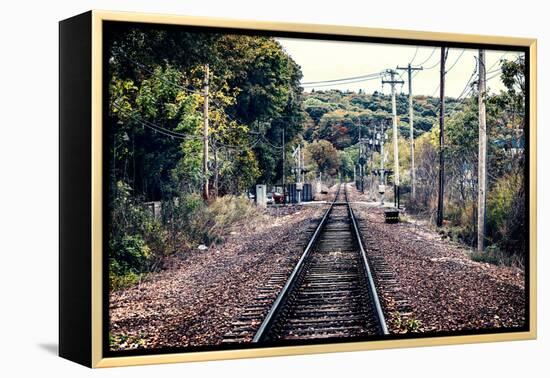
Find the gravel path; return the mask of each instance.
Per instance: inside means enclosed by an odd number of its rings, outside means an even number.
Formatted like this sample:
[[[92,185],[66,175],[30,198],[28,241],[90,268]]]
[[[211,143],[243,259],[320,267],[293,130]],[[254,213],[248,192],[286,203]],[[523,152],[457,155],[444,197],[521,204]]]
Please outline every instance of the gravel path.
[[[171,259],[165,271],[153,274],[143,283],[137,286],[112,293],[110,297],[111,338],[115,340],[116,350],[124,350],[141,348],[178,347],[205,345],[218,345],[231,327],[231,322],[257,294],[257,288],[266,283],[272,272],[285,265],[294,265],[302,252],[303,236],[309,226],[317,222],[322,213],[323,206],[309,207],[287,207],[283,209],[272,210],[256,219],[251,219],[234,227],[227,241],[221,246],[204,251],[187,251]]]
[[[424,227],[410,223],[388,224],[384,223],[383,209],[372,204],[354,203],[354,211],[361,220],[364,234],[377,241],[383,261],[393,271],[399,287],[400,295],[410,303],[414,319],[421,321],[419,331],[451,331],[506,327],[522,327],[525,323],[525,279],[523,270],[513,267],[498,266],[471,261],[465,247],[442,239],[437,233]],[[349,185],[351,200],[362,201],[364,197]],[[404,332],[393,324],[393,332]]]

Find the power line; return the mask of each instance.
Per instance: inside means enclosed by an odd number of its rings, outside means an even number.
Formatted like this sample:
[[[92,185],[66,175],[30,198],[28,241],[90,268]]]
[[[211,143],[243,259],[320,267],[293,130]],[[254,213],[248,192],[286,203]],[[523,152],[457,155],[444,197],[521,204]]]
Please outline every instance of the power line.
[[[486,70],[489,71],[495,66],[495,65],[501,61],[504,56],[508,54],[508,52],[505,52]],[[489,73],[488,71],[487,73]]]
[[[237,151],[243,152],[255,147],[259,142],[261,138],[261,136],[259,136],[256,140],[251,143],[250,144],[245,146],[241,145],[236,145],[226,144],[217,140],[213,141],[215,145],[234,150],[239,150]]]
[[[498,72],[486,79],[486,82],[496,77],[500,76],[501,71],[499,69]]]
[[[338,83],[329,83],[317,85],[311,85],[306,88],[313,88],[332,86],[338,86],[343,85],[356,83],[368,81],[372,80],[376,80],[380,77],[380,73],[379,75],[363,79]]]
[[[440,88],[440,84],[438,84],[433,92],[430,96],[430,97],[434,97]]]
[[[378,72],[368,74],[356,76],[337,79],[325,80],[306,82],[301,83],[302,86],[309,86],[318,84],[342,82],[346,81],[346,83],[340,83],[344,84],[352,83],[363,81],[363,79],[375,79],[379,77],[383,74],[383,70]],[[412,64],[416,57],[418,53],[420,46],[417,46],[414,54],[410,62]],[[432,57],[435,51],[435,47],[434,49],[428,58],[422,63],[420,65],[424,64],[427,61]],[[334,85],[339,85],[338,83]]]
[[[415,52],[412,58],[409,62],[410,65],[411,63],[411,66],[416,58],[420,46],[417,46],[415,50]]]
[[[285,147],[283,146],[279,146],[272,143],[267,139],[265,135],[261,134],[261,138],[269,145],[274,148],[278,149],[282,149]]]
[[[477,60],[475,60],[475,67],[470,77],[465,86],[461,92],[461,93],[457,98],[457,100],[461,98],[465,93],[467,89],[472,83],[472,81],[475,76],[477,72],[478,67],[477,66]]]
[[[192,136],[183,134],[164,128],[142,118],[140,118],[134,114],[124,109],[115,103],[111,104],[117,109],[131,118],[136,122],[148,128],[167,136],[174,138],[186,140],[199,140],[202,139],[198,136]]]
[[[423,68],[425,69],[423,70],[428,70],[432,69],[436,67],[440,64],[440,60],[439,59],[436,63],[431,66]]]
[[[318,81],[306,82],[301,83],[302,86],[309,86],[318,84],[329,83],[333,83],[352,80],[364,81],[361,79],[378,78],[381,74],[381,72],[376,72],[374,73],[368,74],[351,77],[343,78],[339,79],[325,80]]]
[[[198,94],[202,96],[203,92],[194,88],[188,88],[180,84],[168,80],[161,76],[159,79],[167,84],[175,87],[185,91],[189,93]],[[150,67],[131,58],[128,55],[121,51],[121,53],[126,59],[135,64],[139,66],[145,71],[152,75],[155,75],[155,72]],[[234,118],[227,114],[218,100],[214,98],[210,98],[210,99],[226,117],[232,121],[237,122]]]
[[[424,65],[426,63],[431,59],[437,49],[437,47],[434,47],[431,53],[428,57],[428,58],[423,61],[424,62],[417,64],[420,66]]]
[[[202,138],[198,136],[185,135],[162,127],[155,124],[151,122],[137,117],[137,116],[126,111],[117,104],[113,103],[113,106],[122,112],[126,114],[136,122],[154,131],[166,136],[173,138],[184,140],[201,140]],[[243,145],[233,145],[224,143],[217,140],[213,141],[215,145],[235,150],[245,151],[256,146],[263,138],[271,147],[280,149],[284,147],[280,146],[273,145],[263,134],[256,134],[258,136],[255,141],[245,146]]]
[[[460,54],[455,61],[448,70],[446,70],[445,74],[449,73],[454,67],[458,62],[463,55],[465,51],[465,49],[462,49],[461,53]]]

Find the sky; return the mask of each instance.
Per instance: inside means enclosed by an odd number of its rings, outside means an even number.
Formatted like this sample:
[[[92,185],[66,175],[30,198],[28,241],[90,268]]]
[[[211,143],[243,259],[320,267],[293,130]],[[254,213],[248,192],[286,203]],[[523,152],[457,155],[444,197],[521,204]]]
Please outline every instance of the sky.
[[[412,87],[415,95],[439,95],[439,62],[441,53],[439,47],[420,46],[395,45],[374,43],[330,41],[288,38],[277,38],[283,47],[300,66],[303,74],[302,83],[353,77],[393,69],[398,66],[405,67],[410,62],[415,66],[421,65],[425,68],[413,75]],[[474,49],[451,48],[447,57],[446,96],[457,97],[462,94],[475,69],[478,50]],[[487,86],[490,92],[498,92],[504,88],[500,79],[498,61],[503,58],[514,60],[523,52],[486,50]],[[379,91],[389,94],[391,90],[390,85],[386,84],[382,88],[381,78],[377,77],[355,83],[324,83],[322,87],[318,84],[304,86],[305,91],[335,89],[355,91],[361,89],[368,93]],[[405,85],[397,85],[397,92],[408,93],[406,71],[398,71],[400,76],[395,77],[405,81]]]

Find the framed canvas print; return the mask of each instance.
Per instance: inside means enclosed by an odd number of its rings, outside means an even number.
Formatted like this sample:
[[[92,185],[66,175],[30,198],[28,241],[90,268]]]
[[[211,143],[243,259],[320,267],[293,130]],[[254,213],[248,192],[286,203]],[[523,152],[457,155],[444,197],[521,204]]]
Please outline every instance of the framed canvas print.
[[[274,23],[160,15],[92,11],[60,22],[60,356],[87,366],[97,367],[527,339],[536,338],[536,40],[531,39],[319,25]]]

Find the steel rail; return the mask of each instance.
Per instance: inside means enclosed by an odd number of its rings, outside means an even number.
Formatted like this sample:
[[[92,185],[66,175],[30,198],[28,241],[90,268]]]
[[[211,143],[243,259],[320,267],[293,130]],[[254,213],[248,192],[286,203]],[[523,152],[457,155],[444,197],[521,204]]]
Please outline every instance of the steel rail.
[[[363,244],[361,236],[353,210],[348,200],[347,195],[347,188],[345,188],[345,195],[349,213],[352,221],[354,231],[360,251],[364,266],[365,274],[368,280],[369,284],[369,290],[373,304],[375,309],[378,322],[381,330],[384,335],[388,335],[389,333],[378,295],[376,290],[374,281],[372,273]]]
[[[305,265],[304,263],[309,255],[315,244],[332,210],[340,192],[340,185],[335,197],[315,230],[300,259],[291,274],[285,285],[277,297],[254,337],[251,343],[256,343],[264,341],[270,328],[278,313],[284,306],[287,302],[288,296],[296,284],[297,280]]]
[[[252,343],[259,343],[267,340],[270,330],[287,303],[290,295],[294,290],[309,257],[316,244],[320,234],[321,234],[339,197],[341,189],[341,183],[336,194],[336,195],[315,230],[298,262],[270,309],[253,338]],[[385,319],[375,285],[373,277],[359,230],[356,218],[348,198],[347,188],[344,183],[345,203],[347,207],[349,217],[353,226],[353,233],[355,236],[363,264],[364,276],[367,278],[369,295],[379,329],[383,335],[389,335]]]

